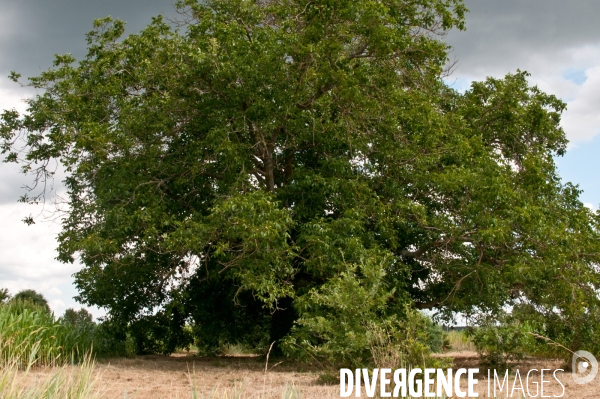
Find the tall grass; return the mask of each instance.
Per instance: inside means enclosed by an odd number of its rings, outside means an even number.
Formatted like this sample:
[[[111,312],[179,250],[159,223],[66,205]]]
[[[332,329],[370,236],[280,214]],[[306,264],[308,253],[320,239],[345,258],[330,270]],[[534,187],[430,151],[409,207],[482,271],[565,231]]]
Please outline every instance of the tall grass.
[[[95,381],[93,377],[94,364],[89,356],[85,356],[77,367],[64,366],[51,368],[49,374],[45,376],[41,374],[32,375],[31,370],[41,348],[40,344],[34,344],[28,353],[20,351],[21,357],[16,357],[15,352],[12,357],[5,357],[3,362],[0,366],[0,398],[5,399],[46,399],[55,398],[84,399],[98,399],[103,396],[95,388]],[[29,359],[23,371],[22,365],[25,359]]]
[[[447,337],[450,347],[451,351],[459,352],[463,352],[467,351],[471,352],[475,352],[476,348],[471,338],[463,331],[456,331],[454,330],[447,333]]]
[[[89,326],[77,326],[57,321],[51,313],[27,303],[16,302],[0,306],[0,363],[14,367],[18,367],[50,365],[82,360],[92,347],[93,334]]]

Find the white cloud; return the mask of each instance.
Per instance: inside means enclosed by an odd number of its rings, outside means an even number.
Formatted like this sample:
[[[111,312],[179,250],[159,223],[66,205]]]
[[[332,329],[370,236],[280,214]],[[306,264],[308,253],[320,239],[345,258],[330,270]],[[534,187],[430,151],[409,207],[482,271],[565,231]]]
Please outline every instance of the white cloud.
[[[7,288],[12,295],[23,289],[33,289],[41,293],[48,299],[51,308],[58,317],[69,307],[77,309],[82,307],[72,298],[77,294],[74,287],[72,274],[80,269],[80,264],[63,264],[55,259],[57,255],[56,249],[57,245],[56,237],[60,230],[59,222],[45,220],[44,216],[51,216],[48,212],[44,212],[44,206],[34,206],[17,202],[18,198],[26,192],[24,186],[32,183],[32,177],[21,175],[19,165],[0,163],[0,227],[0,255],[0,288]],[[27,106],[22,100],[28,96],[32,96],[33,92],[22,88],[5,78],[0,78],[0,111],[14,108],[23,113]],[[64,173],[59,169],[52,187],[61,190],[60,182],[64,177]],[[36,224],[27,227],[21,220],[30,214],[36,217]],[[90,312],[96,317],[103,316],[105,312],[97,308],[89,308]],[[46,211],[54,209],[52,204],[45,204]],[[55,195],[53,190],[50,195]]]
[[[598,65],[588,69],[584,72],[588,79],[582,85],[573,100],[568,103],[568,108],[563,118],[563,125],[568,136],[572,141],[576,142],[591,141],[595,135],[600,134],[600,62]]]
[[[0,80],[0,113],[6,110],[15,109],[20,112],[24,112],[27,106],[23,100],[32,95],[32,91],[29,89],[20,87],[17,83],[11,81],[7,78],[1,75]]]
[[[579,47],[562,49],[557,51],[522,51],[522,57],[509,58],[503,63],[477,65],[473,67],[469,65],[459,65],[454,74],[448,79],[449,83],[456,82],[453,86],[459,90],[469,88],[467,82],[484,80],[488,76],[501,77],[508,73],[514,73],[517,69],[526,70],[531,73],[530,82],[547,93],[555,95],[567,103],[567,109],[563,114],[562,125],[572,145],[583,142],[587,142],[600,133],[600,43],[593,45],[584,45]]]
[[[64,314],[64,310],[68,309],[67,308],[66,304],[62,300],[57,298],[58,299],[53,299],[49,301],[49,305],[50,305],[52,309],[62,309],[62,312],[59,312],[55,311],[55,315],[59,316],[60,315]]]
[[[36,224],[29,226],[25,225],[21,220],[30,214],[37,215],[42,214],[42,207],[16,203],[0,205],[0,225],[5,227],[0,230],[0,286],[8,289],[12,295],[23,289],[33,289],[43,294],[49,301],[51,307],[56,315],[62,315],[67,307],[80,308],[73,298],[76,293],[73,286],[73,279],[72,274],[79,270],[81,265],[77,263],[71,264],[64,264],[56,260],[56,237],[60,229],[60,224],[53,222],[45,221],[38,217]],[[90,310],[95,317],[103,315],[104,311],[94,308]]]
[[[48,279],[63,275],[65,271],[72,273],[79,267],[72,265],[64,265],[53,259],[56,255],[55,251],[56,243],[55,238],[61,227],[55,222],[43,221],[36,217],[37,223],[28,227],[22,222],[23,218],[31,214],[35,217],[43,212],[43,208],[39,206],[33,206],[25,204],[2,204],[0,208],[0,225],[11,227],[0,230],[0,247],[3,255],[0,264],[0,273],[8,274],[15,278],[40,279]]]

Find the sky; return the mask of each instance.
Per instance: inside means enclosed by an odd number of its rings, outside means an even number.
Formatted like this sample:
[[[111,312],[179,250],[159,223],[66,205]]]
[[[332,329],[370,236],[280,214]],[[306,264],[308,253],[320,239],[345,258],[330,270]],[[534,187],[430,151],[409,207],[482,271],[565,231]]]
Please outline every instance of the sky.
[[[595,210],[600,206],[600,173],[596,172],[600,166],[600,141],[600,24],[596,21],[600,11],[600,0],[466,0],[465,5],[471,10],[466,19],[467,31],[451,31],[445,39],[452,47],[450,58],[457,61],[456,68],[447,81],[458,90],[467,90],[473,80],[483,80],[486,76],[501,77],[520,68],[531,73],[530,82],[568,103],[562,124],[570,142],[566,156],[555,159],[562,179],[577,184],[583,190],[581,200]],[[78,59],[86,53],[85,35],[91,28],[94,19],[109,15],[127,21],[127,33],[137,32],[149,23],[152,17],[159,14],[174,15],[172,0],[0,0],[0,110],[13,108],[25,110],[22,99],[36,94],[8,80],[9,71],[14,70],[26,77],[37,75],[51,66],[54,54],[72,53]],[[29,227],[20,220],[29,215],[39,215],[43,208],[17,203],[18,198],[26,192],[22,187],[32,182],[29,177],[21,175],[15,164],[0,164],[0,288],[5,287],[13,294],[24,288],[34,289],[45,295],[56,315],[62,315],[67,307],[80,308],[73,298],[76,294],[72,276],[80,267],[77,263],[65,265],[55,260],[56,236],[61,227],[53,220],[39,220]],[[97,317],[104,313],[102,309],[88,308]],[[58,180],[56,189],[60,193],[60,184]]]

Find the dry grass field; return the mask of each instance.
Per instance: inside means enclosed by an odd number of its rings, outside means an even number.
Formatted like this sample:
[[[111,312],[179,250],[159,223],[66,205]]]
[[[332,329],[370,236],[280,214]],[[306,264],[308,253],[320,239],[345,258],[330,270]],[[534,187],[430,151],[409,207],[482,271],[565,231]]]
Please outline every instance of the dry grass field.
[[[145,356],[128,359],[116,359],[99,362],[94,369],[95,389],[101,392],[105,398],[137,398],[141,399],[166,398],[282,398],[289,399],[302,398],[306,399],[339,398],[339,385],[323,385],[318,382],[319,371],[281,359],[271,359],[266,373],[264,358],[258,357],[226,357],[210,358],[192,357],[180,354],[171,356]],[[565,387],[564,399],[600,398],[600,377],[586,385],[576,385],[568,372],[560,372],[556,374]],[[519,369],[525,385],[525,374],[531,369],[553,369],[560,368],[561,362],[557,360],[542,360],[529,358],[514,367]],[[445,354],[454,357],[455,368],[466,367],[477,367],[476,353],[469,351],[462,351]],[[562,395],[562,389],[552,376],[547,374],[545,379],[553,382],[545,384],[544,397],[556,397]],[[479,375],[479,397],[487,397],[487,375]],[[30,373],[29,378],[40,379],[46,378],[53,370],[38,370]],[[539,372],[533,372],[530,376],[531,397],[535,397],[535,386],[532,381],[539,381],[540,377]],[[513,397],[522,398],[521,392],[516,389]],[[514,378],[514,371],[510,378],[511,389]],[[506,397],[505,393],[496,397]],[[362,397],[367,397],[363,391]]]

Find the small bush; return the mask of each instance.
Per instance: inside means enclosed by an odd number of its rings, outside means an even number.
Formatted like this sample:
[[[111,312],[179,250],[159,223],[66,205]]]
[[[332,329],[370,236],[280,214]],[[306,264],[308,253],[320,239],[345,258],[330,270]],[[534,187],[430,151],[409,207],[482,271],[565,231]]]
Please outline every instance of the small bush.
[[[528,330],[525,325],[517,323],[512,323],[503,325],[485,325],[468,330],[468,334],[472,339],[481,360],[483,366],[503,371],[511,367],[509,362],[521,360],[534,343],[532,336],[528,334]]]
[[[449,343],[447,333],[445,333],[440,325],[433,322],[429,317],[425,317],[424,323],[426,327],[427,337],[427,342],[429,347],[432,352],[437,353],[441,353],[445,351],[448,347]]]
[[[392,316],[384,319],[367,321],[361,330],[347,331],[338,331],[343,335],[339,338],[333,336],[340,344],[333,346],[326,343],[320,346],[312,346],[305,341],[303,346],[289,337],[283,342],[288,354],[308,361],[317,360],[321,366],[329,366],[333,370],[341,367],[358,368],[372,367],[383,368],[424,367],[441,368],[450,367],[453,359],[432,357],[432,344],[435,350],[442,347],[442,335],[429,318],[415,310],[407,309],[403,318]],[[352,338],[356,339],[354,345],[349,345],[345,350],[341,349],[341,343]],[[327,379],[325,374],[321,379]]]
[[[94,335],[94,353],[100,357],[133,357],[136,353],[136,346],[135,339],[129,334],[114,326],[110,320],[104,320],[97,325]]]
[[[386,324],[372,324],[369,330],[370,353],[372,358],[371,365],[378,368],[392,368],[417,367],[442,368],[451,367],[452,358],[435,358],[431,356],[432,352],[443,350],[443,332],[441,328],[433,323],[431,319],[414,310],[409,310],[406,314],[406,319],[399,323],[395,322]]]
[[[341,270],[335,278],[331,278],[325,284],[311,289],[304,295],[295,299],[295,308],[299,316],[287,337],[283,339],[282,347],[286,355],[331,366],[331,368],[362,368],[374,365],[378,366],[395,367],[400,363],[417,366],[428,364],[432,367],[441,361],[430,356],[432,349],[441,350],[443,343],[441,328],[435,326],[431,320],[405,303],[390,301],[396,289],[390,284],[391,278],[386,272],[391,266],[391,259],[373,250],[356,263],[342,262],[338,265]]]

